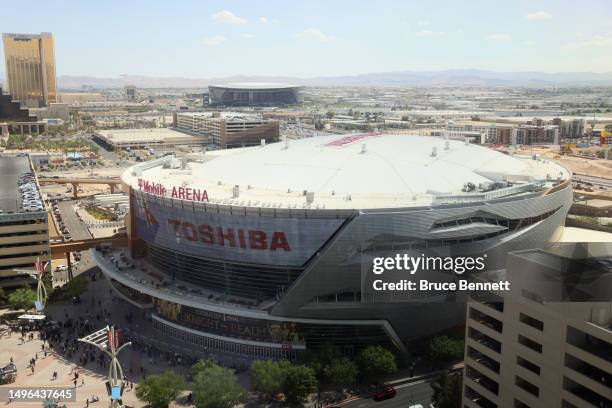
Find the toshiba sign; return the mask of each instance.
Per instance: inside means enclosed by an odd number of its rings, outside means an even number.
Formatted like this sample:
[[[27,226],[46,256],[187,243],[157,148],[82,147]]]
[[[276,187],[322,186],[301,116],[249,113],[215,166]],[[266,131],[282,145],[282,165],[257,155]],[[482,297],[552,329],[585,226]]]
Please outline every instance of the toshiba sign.
[[[183,238],[189,241],[195,242],[199,241],[205,244],[231,247],[248,248],[252,250],[267,250],[274,251],[278,250],[291,251],[286,235],[283,231],[274,231],[272,235],[260,230],[246,230],[242,229],[226,228],[222,226],[212,226],[208,224],[197,225],[189,222],[173,219],[168,219],[168,223],[172,226],[172,230],[176,238]]]
[[[172,207],[158,202],[154,199],[146,200],[141,197],[133,200],[137,235],[145,241],[171,250],[196,256],[242,262],[275,265],[300,266],[316,253],[346,219],[339,218],[279,218],[254,215],[241,215],[210,212],[189,205]]]

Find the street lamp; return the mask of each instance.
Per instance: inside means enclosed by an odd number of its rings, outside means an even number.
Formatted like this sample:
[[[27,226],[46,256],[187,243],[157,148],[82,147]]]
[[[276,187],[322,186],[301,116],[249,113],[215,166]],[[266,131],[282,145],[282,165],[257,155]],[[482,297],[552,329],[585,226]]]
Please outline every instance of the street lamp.
[[[131,341],[119,346],[121,331],[116,331],[114,326],[106,327],[85,337],[77,340],[94,346],[108,355],[111,359],[108,374],[107,390],[111,400],[109,408],[122,408],[120,401],[123,388],[123,371],[117,357],[120,351],[127,346],[131,345]]]
[[[37,280],[37,296],[34,305],[38,313],[41,314],[44,310],[48,296],[46,288],[43,281],[43,276],[46,269],[50,262],[42,262],[39,256],[36,260],[34,266],[34,270],[29,270],[15,269],[15,271],[21,274],[28,274],[32,277]]]

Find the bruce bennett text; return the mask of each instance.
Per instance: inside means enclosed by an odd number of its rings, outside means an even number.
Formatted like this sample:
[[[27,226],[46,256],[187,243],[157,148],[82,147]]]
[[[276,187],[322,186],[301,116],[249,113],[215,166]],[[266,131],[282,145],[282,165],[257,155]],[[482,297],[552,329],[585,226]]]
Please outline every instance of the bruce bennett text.
[[[374,290],[379,291],[510,291],[510,285],[508,281],[484,282],[471,282],[467,280],[460,280],[456,282],[431,282],[427,280],[409,281],[411,280],[403,280],[392,282],[386,282],[382,280],[374,280],[372,284]]]

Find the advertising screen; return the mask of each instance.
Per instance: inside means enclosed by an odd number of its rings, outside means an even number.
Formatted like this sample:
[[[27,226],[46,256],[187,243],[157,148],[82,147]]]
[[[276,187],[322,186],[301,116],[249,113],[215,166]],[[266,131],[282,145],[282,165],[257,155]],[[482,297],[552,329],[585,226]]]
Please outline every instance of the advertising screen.
[[[325,242],[339,227],[345,219],[335,218],[315,219],[281,218],[212,213],[190,208],[175,208],[140,199],[134,199],[134,207],[137,235],[146,241],[163,247],[199,256],[239,262],[294,266],[303,265]]]

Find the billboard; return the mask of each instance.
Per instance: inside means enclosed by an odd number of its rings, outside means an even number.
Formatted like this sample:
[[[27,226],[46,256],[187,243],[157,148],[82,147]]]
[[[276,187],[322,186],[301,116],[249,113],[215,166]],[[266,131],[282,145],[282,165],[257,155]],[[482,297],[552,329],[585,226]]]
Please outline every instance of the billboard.
[[[283,218],[223,214],[190,208],[171,207],[165,206],[160,203],[133,198],[133,206],[137,235],[147,242],[172,250],[196,256],[239,262],[284,266],[302,266],[344,222],[345,218]]]

